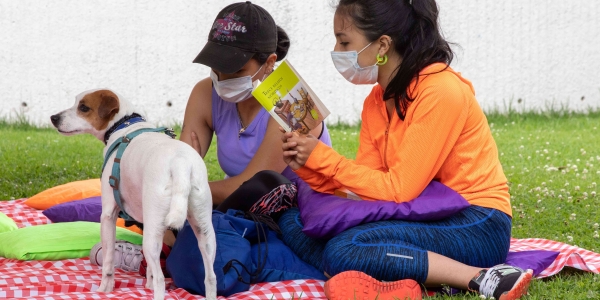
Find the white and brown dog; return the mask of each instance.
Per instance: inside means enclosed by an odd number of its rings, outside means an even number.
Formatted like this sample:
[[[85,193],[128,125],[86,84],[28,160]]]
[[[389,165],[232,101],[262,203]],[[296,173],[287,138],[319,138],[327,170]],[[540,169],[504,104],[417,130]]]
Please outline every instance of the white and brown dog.
[[[164,299],[165,283],[159,260],[164,232],[168,228],[180,229],[187,218],[197,238],[205,269],[206,299],[216,299],[216,276],[213,269],[216,249],[215,233],[212,224],[212,198],[208,183],[206,166],[198,153],[189,145],[159,132],[147,132],[141,134],[131,141],[122,155],[120,163],[120,181],[118,185],[124,210],[134,219],[144,224],[143,252],[147,262],[147,288],[154,289],[154,299]],[[84,92],[76,96],[75,104],[70,108],[52,116],[51,121],[61,134],[66,135],[89,133],[106,143],[104,150],[105,157],[110,145],[132,132],[144,128],[156,128],[144,120],[127,126],[121,124],[136,112],[132,104],[120,97],[115,92],[105,89],[98,89]],[[116,222],[120,209],[115,200],[113,189],[109,183],[116,152],[108,158],[101,177],[102,194],[101,237],[102,249],[115,249]],[[102,278],[98,292],[111,292],[114,287],[114,251],[103,251]]]

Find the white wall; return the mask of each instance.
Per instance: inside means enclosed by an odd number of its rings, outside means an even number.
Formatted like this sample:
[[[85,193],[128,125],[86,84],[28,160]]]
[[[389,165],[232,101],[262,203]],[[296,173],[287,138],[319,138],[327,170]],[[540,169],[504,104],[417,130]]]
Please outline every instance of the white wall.
[[[220,9],[233,1],[182,0],[160,1],[138,0],[1,0],[0,8],[0,117],[14,117],[20,112],[36,123],[49,124],[49,116],[73,104],[75,95],[84,90],[99,87],[109,87],[134,101],[148,116],[150,120],[163,124],[181,123],[189,92],[198,80],[208,75],[207,67],[190,63],[203,46],[212,22]],[[552,103],[579,110],[589,107],[600,108],[600,1],[518,0],[494,1],[472,0],[438,0],[441,11],[441,24],[448,40],[458,43],[457,59],[452,66],[473,82],[481,105],[486,109],[503,108],[512,101],[517,108],[545,108]],[[287,30],[292,40],[289,58],[333,113],[328,122],[354,122],[359,119],[363,99],[371,88],[353,86],[345,81],[334,68],[329,54],[334,44],[332,29],[333,10],[329,0],[286,1],[282,0],[254,0],[272,14],[277,23]]]

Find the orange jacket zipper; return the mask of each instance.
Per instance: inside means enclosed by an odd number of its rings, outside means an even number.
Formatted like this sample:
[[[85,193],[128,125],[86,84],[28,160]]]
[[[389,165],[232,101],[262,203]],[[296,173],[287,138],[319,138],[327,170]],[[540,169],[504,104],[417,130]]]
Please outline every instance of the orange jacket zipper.
[[[386,170],[390,171],[389,170],[389,167],[387,161],[387,149],[388,143],[389,129],[391,124],[391,120],[390,120],[387,125],[385,132],[385,137],[384,152],[383,161],[386,168]]]

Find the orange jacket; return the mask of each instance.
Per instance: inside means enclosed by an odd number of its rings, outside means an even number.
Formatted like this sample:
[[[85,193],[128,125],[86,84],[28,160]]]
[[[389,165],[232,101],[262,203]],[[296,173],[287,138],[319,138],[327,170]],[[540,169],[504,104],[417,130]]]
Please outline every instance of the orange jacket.
[[[498,151],[486,118],[475,97],[471,83],[449,67],[439,73],[447,65],[439,63],[429,66],[421,72],[418,85],[414,79],[409,90],[416,99],[409,105],[404,122],[394,113],[388,118],[383,97],[383,89],[377,84],[364,102],[359,147],[355,161],[346,158],[321,142],[316,146],[304,166],[295,172],[315,190],[326,193],[345,188],[366,200],[388,200],[400,203],[415,199],[432,180],[439,181],[459,193],[471,204],[501,210],[512,217],[507,181],[498,157]]]

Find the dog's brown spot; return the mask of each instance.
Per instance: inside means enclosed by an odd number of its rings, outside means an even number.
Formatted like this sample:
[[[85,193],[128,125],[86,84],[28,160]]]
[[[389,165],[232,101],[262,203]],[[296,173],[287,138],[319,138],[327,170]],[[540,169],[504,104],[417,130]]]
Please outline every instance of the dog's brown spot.
[[[81,99],[78,105],[77,113],[83,118],[87,120],[92,126],[98,130],[102,130],[107,128],[108,124],[119,111],[119,100],[116,94],[108,90],[99,90],[88,94]]]

